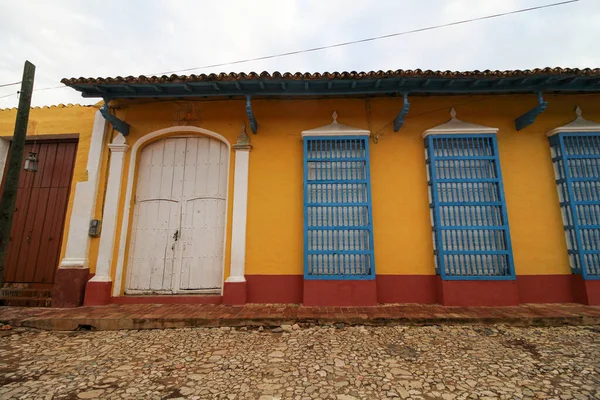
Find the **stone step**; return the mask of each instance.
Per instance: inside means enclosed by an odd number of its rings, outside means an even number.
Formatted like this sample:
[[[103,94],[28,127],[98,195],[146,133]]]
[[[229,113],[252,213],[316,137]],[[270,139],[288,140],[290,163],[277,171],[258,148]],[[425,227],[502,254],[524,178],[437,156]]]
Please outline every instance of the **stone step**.
[[[19,297],[38,298],[42,298],[51,297],[51,289],[26,288],[12,287],[5,287],[0,289],[0,298],[7,297]]]
[[[0,296],[0,306],[25,307],[51,307],[51,303],[52,301],[51,297],[41,297],[19,296]]]

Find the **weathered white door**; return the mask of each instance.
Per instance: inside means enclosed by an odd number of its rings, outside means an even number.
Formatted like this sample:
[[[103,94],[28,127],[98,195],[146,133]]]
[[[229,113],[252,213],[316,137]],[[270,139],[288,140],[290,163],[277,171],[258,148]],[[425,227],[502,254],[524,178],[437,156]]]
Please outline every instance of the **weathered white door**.
[[[222,142],[205,137],[177,137],[160,140],[142,149],[138,171],[138,179],[129,253],[127,293],[153,292],[158,293],[173,293],[186,291],[220,289],[222,280],[225,223],[228,155],[227,146]]]

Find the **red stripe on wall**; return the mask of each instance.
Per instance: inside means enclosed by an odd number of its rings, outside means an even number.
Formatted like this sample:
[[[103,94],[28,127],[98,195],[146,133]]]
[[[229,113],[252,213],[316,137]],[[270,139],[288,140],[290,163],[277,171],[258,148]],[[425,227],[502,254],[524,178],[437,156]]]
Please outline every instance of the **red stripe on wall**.
[[[573,282],[572,275],[518,275],[517,279],[520,301],[522,303],[569,303],[575,301],[572,288]]]
[[[304,282],[303,275],[246,275],[247,287],[247,303],[294,303],[298,304],[303,302],[303,286]]]
[[[437,303],[436,282],[436,275],[377,275],[376,279],[377,285],[377,298],[379,303],[409,303],[432,304]]]

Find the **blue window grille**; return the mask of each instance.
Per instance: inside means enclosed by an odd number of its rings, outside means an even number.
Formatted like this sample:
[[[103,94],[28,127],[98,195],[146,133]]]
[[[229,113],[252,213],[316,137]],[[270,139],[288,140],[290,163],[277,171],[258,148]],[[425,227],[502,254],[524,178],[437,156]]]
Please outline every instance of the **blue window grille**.
[[[513,257],[496,139],[495,135],[476,134],[472,135],[449,135],[439,134],[425,137],[426,157],[436,272],[445,280],[504,280],[515,279]]]
[[[573,272],[581,275],[585,279],[600,279],[600,132],[596,133],[560,133],[550,137],[551,152],[554,168],[570,263]]]
[[[375,278],[373,244],[368,136],[315,137],[305,136],[304,141],[304,251],[305,279],[346,279],[363,280]]]

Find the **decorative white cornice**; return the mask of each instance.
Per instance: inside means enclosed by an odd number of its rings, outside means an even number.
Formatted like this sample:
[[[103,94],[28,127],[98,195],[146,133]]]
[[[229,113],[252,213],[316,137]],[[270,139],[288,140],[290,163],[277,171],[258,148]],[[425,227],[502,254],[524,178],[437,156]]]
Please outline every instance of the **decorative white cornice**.
[[[450,112],[451,118],[448,122],[426,130],[420,135],[424,138],[430,135],[441,134],[496,134],[499,129],[497,128],[484,126],[462,121],[456,118],[456,112],[453,107]]]
[[[129,149],[129,145],[127,145],[126,140],[122,133],[119,133],[108,146],[112,153],[113,152],[125,152]]]
[[[334,111],[332,115],[333,121],[332,123],[324,126],[308,130],[302,131],[302,137],[309,136],[366,136],[370,135],[370,131],[341,124],[337,122],[338,114]]]
[[[582,117],[582,110],[578,105],[575,110],[576,115],[576,119],[569,123],[563,126],[556,128],[552,129],[551,131],[547,132],[547,136],[552,136],[559,133],[564,132],[600,132],[600,123],[595,122],[587,120]]]

